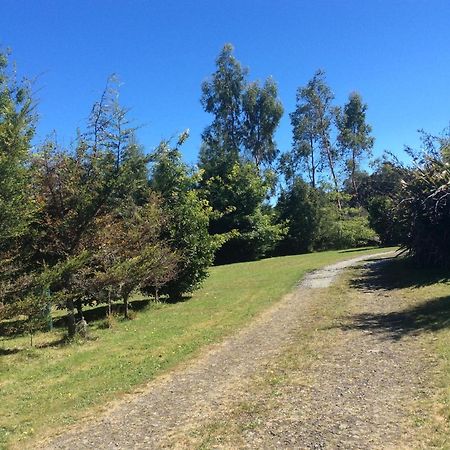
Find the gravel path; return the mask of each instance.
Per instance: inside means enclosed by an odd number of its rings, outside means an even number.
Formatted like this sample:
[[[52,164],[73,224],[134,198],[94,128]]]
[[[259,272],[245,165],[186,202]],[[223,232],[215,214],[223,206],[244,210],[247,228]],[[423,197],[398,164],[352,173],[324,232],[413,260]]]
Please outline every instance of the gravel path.
[[[144,391],[114,405],[107,414],[41,444],[40,448],[59,449],[165,448],[173,446],[173,437],[192,425],[205,423],[219,411],[226,411],[227,405],[238,400],[245,391],[248,380],[296,340],[293,331],[302,325],[302,320],[313,320],[304,313],[314,299],[314,289],[328,287],[343,269],[370,257],[362,256],[327,267],[308,275],[293,293],[287,296],[241,332],[210,349],[207,353],[187,366],[149,384]],[[390,436],[398,433],[397,421],[401,415],[401,403],[393,406],[390,399],[398,397],[397,386],[416,388],[415,370],[411,370],[414,361],[409,361],[410,352],[404,352],[401,344],[381,342],[379,336],[354,327],[344,335],[344,344],[314,369],[317,382],[306,389],[300,387],[284,393],[287,402],[282,421],[277,423],[281,416],[277,415],[258,433],[248,434],[247,448],[380,448],[380,435],[390,441]],[[366,309],[376,309],[381,307],[374,297]],[[404,376],[409,372],[409,378],[405,384]],[[363,446],[360,441],[365,435],[366,439]]]
[[[239,448],[290,449],[393,449],[428,449],[432,448],[426,437],[420,435],[420,423],[430,412],[421,410],[418,406],[423,398],[432,394],[429,377],[436,366],[435,356],[428,354],[420,333],[403,334],[399,325],[393,334],[377,319],[403,310],[407,305],[388,290],[365,288],[359,287],[344,291],[348,301],[345,312],[334,326],[318,330],[316,339],[321,339],[327,343],[317,350],[314,363],[306,371],[299,365],[298,373],[290,373],[287,381],[279,388],[275,404],[267,393],[255,394],[251,401],[255,403],[273,403],[257,427],[241,432]],[[371,271],[369,263],[363,272]]]

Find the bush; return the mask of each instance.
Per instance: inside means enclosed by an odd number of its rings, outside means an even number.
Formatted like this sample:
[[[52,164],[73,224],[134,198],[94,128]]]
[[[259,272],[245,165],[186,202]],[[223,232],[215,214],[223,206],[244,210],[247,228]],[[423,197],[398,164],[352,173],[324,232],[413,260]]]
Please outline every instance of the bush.
[[[377,234],[370,226],[367,214],[363,208],[344,208],[340,211],[334,205],[322,208],[321,221],[317,240],[316,249],[324,250],[327,249],[337,249],[352,248],[379,244],[379,238]]]
[[[419,167],[409,172],[408,177],[404,180],[401,194],[402,200],[399,204],[399,216],[405,231],[402,236],[402,246],[407,249],[417,262],[424,266],[450,266],[450,165],[442,159],[427,155]]]

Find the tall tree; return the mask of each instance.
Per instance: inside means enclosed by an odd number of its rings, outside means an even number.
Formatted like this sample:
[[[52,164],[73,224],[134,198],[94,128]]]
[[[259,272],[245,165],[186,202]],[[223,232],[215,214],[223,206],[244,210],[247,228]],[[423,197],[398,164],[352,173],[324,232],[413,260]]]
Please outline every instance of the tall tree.
[[[36,212],[36,205],[33,199],[32,192],[31,173],[29,167],[31,152],[31,143],[35,130],[36,117],[31,92],[30,84],[27,80],[19,81],[9,61],[10,52],[0,50],[0,305],[0,321],[3,316],[13,317],[19,314],[30,315],[35,309],[35,303],[33,298],[22,295],[23,291],[30,285],[30,277],[25,274],[24,262],[21,256],[21,240],[27,233]]]
[[[344,106],[343,110],[337,109],[336,122],[338,130],[338,134],[337,141],[346,162],[346,170],[350,179],[353,190],[353,194],[357,199],[358,195],[357,172],[362,159],[369,156],[374,143],[374,139],[370,134],[372,130],[371,126],[366,123],[366,116],[367,104],[363,103],[361,96],[358,93],[354,92],[349,95],[348,103]]]
[[[277,97],[277,86],[273,79],[269,78],[265,82],[263,86],[256,82],[249,83],[243,95],[243,120],[242,124],[243,140],[243,145],[258,168],[263,164],[270,165],[274,162],[278,154],[278,149],[274,138],[274,134],[281,118],[283,114],[283,107],[280,100]]]
[[[242,98],[246,83],[247,69],[243,68],[240,63],[233,55],[233,48],[231,44],[225,44],[216,61],[216,70],[209,80],[202,82],[202,93],[201,102],[204,110],[214,116],[212,123],[205,129],[202,135],[203,144],[200,154],[200,161],[208,176],[210,171],[224,170],[238,160],[242,142]]]
[[[101,97],[92,109],[86,133],[79,133],[74,151],[61,148],[54,142],[49,142],[33,157],[34,185],[35,198],[40,210],[27,243],[30,268],[34,271],[54,270],[49,287],[53,295],[65,304],[68,314],[68,335],[73,336],[75,332],[75,304],[79,299],[79,290],[71,291],[74,281],[89,263],[89,255],[93,252],[91,236],[95,234],[98,218],[123,204],[143,197],[148,189],[146,177],[146,159],[143,155],[133,136],[133,130],[127,125],[126,112],[118,105],[117,92],[109,85]]]
[[[150,180],[150,187],[161,196],[163,210],[168,217],[167,226],[163,232],[163,236],[178,256],[179,260],[176,269],[176,276],[162,288],[161,292],[175,298],[195,290],[208,275],[208,270],[213,261],[214,253],[218,246],[218,239],[209,234],[208,229],[212,211],[207,201],[200,198],[198,187],[200,173],[192,170],[182,162],[179,148],[189,135],[185,132],[179,138],[176,146],[171,146],[169,142],[162,142],[152,155],[152,162]],[[150,283],[144,290],[153,294],[155,285]]]
[[[214,118],[212,122],[204,131],[202,135],[203,143],[200,153],[200,162],[208,178],[210,171],[216,172],[228,169],[242,157],[247,157],[251,160],[260,168],[262,164],[271,165],[279,152],[273,137],[283,113],[283,108],[278,96],[277,86],[274,80],[269,77],[261,86],[259,82],[247,82],[248,70],[233,56],[233,47],[226,43],[216,60],[216,70],[209,79],[202,84],[202,93],[201,102],[206,112],[213,114]]]
[[[213,115],[212,123],[205,130],[199,158],[200,166],[203,173],[201,184],[204,195],[215,212],[215,217],[211,220],[210,232],[215,235],[227,236],[229,240],[221,248],[216,256],[216,262],[224,262],[261,257],[279,239],[280,227],[274,224],[273,215],[264,204],[273,185],[273,174],[262,169],[267,168],[273,163],[278,153],[273,136],[283,111],[277,95],[276,83],[269,78],[262,86],[257,82],[251,83],[247,82],[247,72],[234,57],[232,45],[226,44],[216,61],[216,70],[202,86],[202,101],[205,111]]]
[[[333,112],[332,103],[334,96],[325,81],[325,73],[319,69],[305,87],[300,87],[297,92],[296,105],[295,111],[290,114],[293,131],[293,150],[290,155],[285,155],[285,165],[290,164],[297,168],[306,167],[313,188],[317,186],[318,174],[326,167],[329,171],[336,191],[340,190],[337,173],[338,153],[331,140],[331,128],[333,120]]]
[[[24,232],[28,226],[34,208],[30,194],[30,180],[28,166],[30,156],[31,140],[34,134],[36,118],[32,99],[30,93],[30,86],[27,81],[19,82],[9,64],[8,52],[0,52],[0,246],[6,245]]]

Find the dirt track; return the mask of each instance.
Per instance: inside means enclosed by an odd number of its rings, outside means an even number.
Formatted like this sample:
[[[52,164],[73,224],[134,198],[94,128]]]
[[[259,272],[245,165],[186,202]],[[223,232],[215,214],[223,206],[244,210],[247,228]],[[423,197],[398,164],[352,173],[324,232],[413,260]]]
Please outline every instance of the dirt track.
[[[296,342],[296,331],[305,326],[313,326],[316,319],[313,307],[317,291],[324,292],[342,270],[370,257],[364,256],[330,266],[308,275],[296,290],[263,314],[247,328],[220,344],[214,346],[200,358],[183,368],[150,384],[145,390],[112,407],[107,414],[42,444],[42,448],[66,449],[145,448],[193,448],[199,443],[193,437],[202,433],[202,429],[219,420],[225,421],[233,406],[253,392],[252,381],[286,350]],[[418,349],[414,341],[385,341],[382,336],[351,325],[339,331],[341,342],[313,366],[308,376],[308,382],[286,386],[279,396],[278,406],[264,422],[242,433],[238,444],[216,441],[210,447],[283,448],[401,448],[402,434],[406,431],[404,407],[422,383],[420,374],[423,370]],[[361,312],[376,312],[395,308],[394,303],[382,301],[382,293],[360,291],[361,301],[356,307]],[[254,400],[258,402],[258,394],[252,393]]]

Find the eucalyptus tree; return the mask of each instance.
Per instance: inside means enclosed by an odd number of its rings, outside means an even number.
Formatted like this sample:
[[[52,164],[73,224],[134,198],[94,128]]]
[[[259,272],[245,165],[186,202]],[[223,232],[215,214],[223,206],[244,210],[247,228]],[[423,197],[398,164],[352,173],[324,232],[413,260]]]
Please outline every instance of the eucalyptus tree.
[[[233,46],[226,44],[216,60],[216,71],[202,85],[202,104],[206,112],[211,113],[213,117],[211,124],[205,129],[199,157],[199,166],[203,173],[200,183],[204,195],[215,212],[210,223],[210,232],[215,235],[227,236],[229,240],[222,246],[216,258],[216,262],[228,262],[243,258],[252,259],[263,255],[278,237],[279,230],[265,204],[273,186],[274,178],[273,173],[269,169],[277,157],[278,151],[274,138],[274,134],[283,112],[282,106],[278,96],[276,83],[270,78],[261,85],[259,82],[248,82],[247,78],[248,72],[233,55]]]
[[[339,155],[338,150],[332,141],[332,128],[334,117],[334,110],[332,103],[335,97],[325,81],[325,73],[320,69],[306,85],[297,89],[296,108],[290,115],[293,132],[293,145],[292,152],[284,157],[285,165],[289,164],[298,169],[306,168],[312,187],[317,187],[318,177],[325,168],[329,171],[335,190],[339,190],[337,167],[339,163]]]
[[[370,157],[372,148],[374,143],[374,139],[371,135],[372,128],[366,121],[367,104],[363,102],[361,97],[358,93],[354,92],[349,95],[348,103],[341,109],[337,109],[336,122],[338,133],[337,140],[346,164],[345,169],[350,179],[354,195],[357,199],[358,195],[358,186],[357,179],[358,171],[361,161],[365,158]]]
[[[243,145],[253,161],[259,169],[264,164],[270,167],[278,156],[278,150],[277,145],[274,139],[274,134],[278,126],[283,113],[283,107],[280,100],[278,99],[277,86],[273,79],[268,78],[261,87],[258,82],[249,83],[243,94],[243,120],[242,127],[243,135]]]
[[[243,134],[242,127],[242,99],[246,84],[247,71],[233,55],[233,48],[231,44],[225,44],[216,60],[216,70],[209,79],[203,82],[201,88],[202,92],[201,103],[205,111],[213,115],[214,119],[205,129],[202,135],[203,144],[200,153],[200,164],[205,171],[207,177],[215,175],[217,171],[224,171],[239,160]]]

